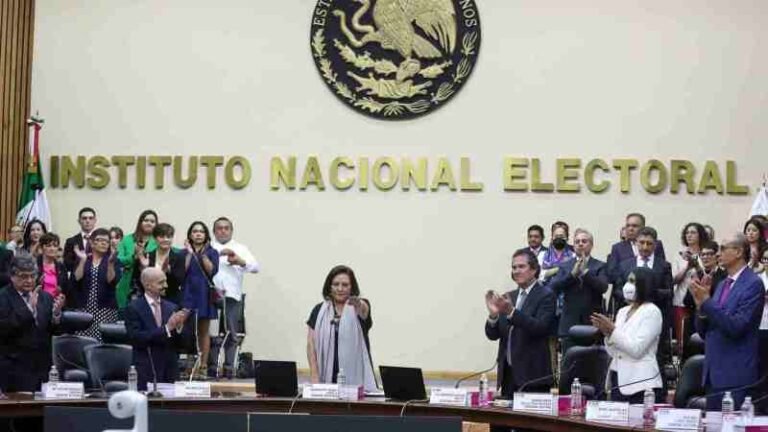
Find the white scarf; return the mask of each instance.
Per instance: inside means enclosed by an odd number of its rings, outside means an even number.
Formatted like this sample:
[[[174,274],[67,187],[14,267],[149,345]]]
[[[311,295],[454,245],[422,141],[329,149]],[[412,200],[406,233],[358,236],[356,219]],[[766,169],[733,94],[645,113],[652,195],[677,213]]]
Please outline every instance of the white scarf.
[[[364,386],[364,390],[376,390],[377,386],[374,374],[370,355],[363,336],[363,332],[354,307],[348,304],[344,306],[340,319],[338,334],[339,339],[338,348],[339,361],[338,359],[339,370],[343,369],[347,384]],[[335,333],[333,328],[334,308],[332,301],[327,301],[322,304],[316,321],[314,339],[318,365],[320,383],[331,383],[333,376],[334,352]]]

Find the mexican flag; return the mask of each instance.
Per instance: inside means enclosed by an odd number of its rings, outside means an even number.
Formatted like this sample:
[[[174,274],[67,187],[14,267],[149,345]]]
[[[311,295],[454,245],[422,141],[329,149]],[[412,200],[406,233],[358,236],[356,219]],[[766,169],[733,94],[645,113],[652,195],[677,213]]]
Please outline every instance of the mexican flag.
[[[28,122],[30,127],[29,140],[29,160],[23,180],[23,184],[20,193],[18,210],[16,218],[17,224],[23,226],[30,221],[37,219],[45,223],[49,232],[51,229],[51,224],[50,211],[45,193],[43,177],[40,164],[39,143],[39,136],[41,128],[41,124],[36,121],[32,120]]]

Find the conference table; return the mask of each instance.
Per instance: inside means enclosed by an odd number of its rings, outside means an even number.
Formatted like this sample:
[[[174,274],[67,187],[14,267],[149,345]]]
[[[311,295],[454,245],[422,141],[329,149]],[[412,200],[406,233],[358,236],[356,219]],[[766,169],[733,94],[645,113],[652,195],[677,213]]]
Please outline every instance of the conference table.
[[[470,408],[420,403],[408,403],[404,410],[404,403],[381,400],[339,401],[260,397],[250,394],[238,395],[216,392],[215,397],[203,399],[151,398],[148,403],[151,409],[241,413],[286,413],[328,415],[401,416],[452,417],[458,417],[467,422],[495,424],[530,430],[571,432],[603,430],[608,431],[622,431],[639,430],[643,428],[620,425],[600,424],[586,421],[582,418],[560,417],[514,412],[509,408],[488,407],[484,408]],[[19,418],[42,417],[45,406],[93,408],[105,408],[108,399],[57,400],[34,400],[28,395],[9,395],[10,399],[0,401],[0,418]]]

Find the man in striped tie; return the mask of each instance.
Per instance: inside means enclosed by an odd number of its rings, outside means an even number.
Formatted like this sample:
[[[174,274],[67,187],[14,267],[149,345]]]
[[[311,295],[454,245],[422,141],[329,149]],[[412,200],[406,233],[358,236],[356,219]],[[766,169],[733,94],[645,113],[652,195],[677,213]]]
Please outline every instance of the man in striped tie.
[[[762,281],[747,265],[750,255],[749,246],[743,234],[735,234],[724,241],[721,245],[720,265],[726,270],[728,277],[717,286],[713,295],[710,295],[711,280],[706,276],[699,280],[694,280],[690,287],[696,306],[696,329],[706,342],[706,353],[703,376],[703,384],[711,396],[707,398],[707,410],[721,410],[723,391],[731,391],[735,404],[735,409],[739,409],[751,385],[759,386],[758,357],[758,331],[764,300],[764,289]]]

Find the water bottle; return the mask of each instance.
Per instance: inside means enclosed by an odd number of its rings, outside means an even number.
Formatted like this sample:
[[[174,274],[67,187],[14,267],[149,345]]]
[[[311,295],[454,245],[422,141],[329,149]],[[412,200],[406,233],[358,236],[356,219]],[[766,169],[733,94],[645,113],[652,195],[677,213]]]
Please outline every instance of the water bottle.
[[[342,386],[346,384],[346,377],[343,368],[339,368],[339,370],[337,374],[337,384],[340,386]]]
[[[571,388],[570,412],[572,417],[578,417],[582,415],[582,387],[580,382],[578,378],[574,378],[572,383]]]
[[[655,394],[653,390],[648,388],[644,391],[643,402],[643,426],[646,428],[650,428],[654,426],[655,422],[654,416]]]
[[[722,402],[722,408],[721,408],[723,420],[727,419],[731,419],[733,417],[734,407],[734,401],[730,391],[726,391],[723,397]]]
[[[59,377],[59,373],[55,365],[53,366],[52,366],[49,372],[48,381],[49,382],[58,382],[60,381]]]
[[[752,402],[752,398],[750,396],[746,396],[742,405],[741,410],[741,415],[744,426],[752,424],[754,417],[754,406]]]
[[[487,399],[488,391],[488,380],[487,376],[484,372],[480,377],[479,386],[478,404],[481,408],[488,405],[488,397]]]
[[[138,391],[138,376],[137,371],[134,365],[131,365],[128,372],[128,390],[134,391]]]

